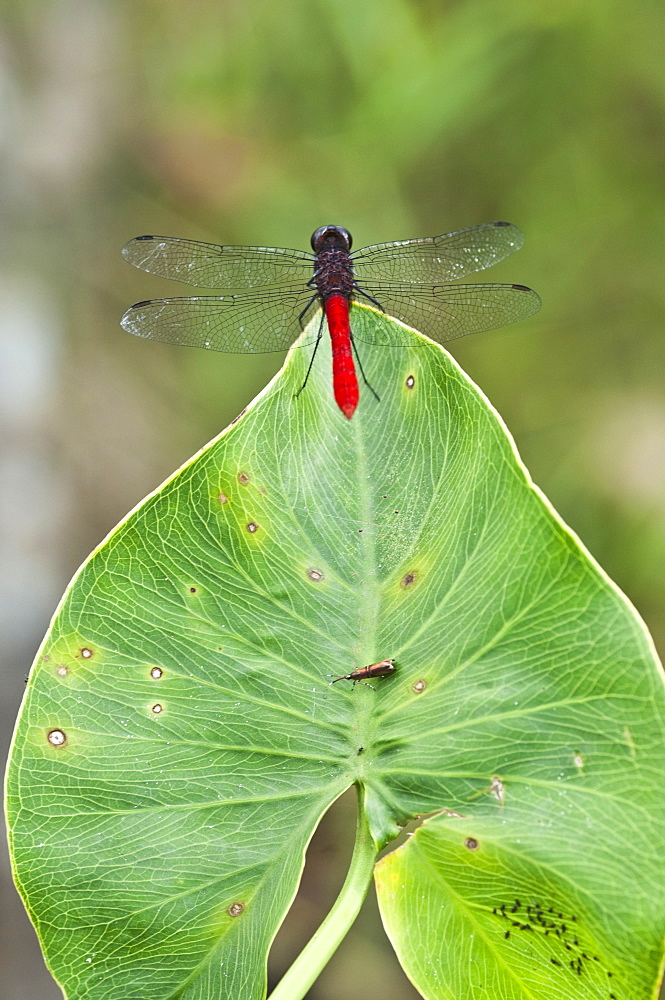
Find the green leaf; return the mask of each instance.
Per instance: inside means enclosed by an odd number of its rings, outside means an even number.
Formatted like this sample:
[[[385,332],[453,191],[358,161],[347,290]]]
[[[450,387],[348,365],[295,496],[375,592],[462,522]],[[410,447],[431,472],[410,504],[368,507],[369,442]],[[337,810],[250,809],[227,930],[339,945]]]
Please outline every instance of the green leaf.
[[[242,417],[132,513],[90,557],[64,596],[31,674],[10,757],[7,804],[16,880],[40,936],[50,968],[70,1000],[253,1000],[264,995],[266,953],[298,886],[305,848],[323,812],[349,784],[358,783],[374,843],[381,847],[414,815],[445,809],[465,815],[432,821],[381,867],[380,896],[389,930],[406,969],[427,996],[466,998],[480,984],[496,997],[643,999],[654,982],[663,933],[661,799],[663,687],[652,647],[637,615],[534,490],[494,410],[440,347],[413,334],[413,349],[363,348],[363,329],[381,323],[389,341],[394,321],[355,305],[353,318],[365,371],[382,402],[365,390],[353,420],[347,421],[331,399],[329,345],[316,360],[307,390],[295,401],[309,360],[307,351],[293,350],[284,368]],[[505,939],[506,919],[499,908],[522,898],[578,915],[580,935],[619,984],[584,994],[578,973],[564,974],[525,931]],[[371,688],[328,678],[390,656],[397,672]],[[454,992],[443,992],[420,970],[430,951],[439,982],[453,983]]]
[[[609,805],[618,822],[613,837],[601,803],[612,796],[592,787],[582,792],[560,789],[557,806],[547,811],[527,789],[502,817],[454,818],[439,815],[419,828],[407,844],[382,859],[375,872],[382,919],[405,971],[419,991],[430,1000],[456,1000],[476,995],[509,1000],[643,1000],[658,996],[657,978],[662,957],[662,867],[642,827],[644,811],[637,807],[628,821]]]

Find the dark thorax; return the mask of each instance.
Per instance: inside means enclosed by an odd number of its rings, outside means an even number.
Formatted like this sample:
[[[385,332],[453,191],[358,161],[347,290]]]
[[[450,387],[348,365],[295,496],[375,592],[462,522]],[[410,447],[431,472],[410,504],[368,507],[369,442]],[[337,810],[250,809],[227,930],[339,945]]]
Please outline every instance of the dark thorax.
[[[320,228],[313,234],[311,244],[316,256],[313,283],[324,302],[333,295],[340,295],[349,300],[352,296],[354,285],[353,268],[350,255],[352,239],[347,230],[336,226],[326,226]]]

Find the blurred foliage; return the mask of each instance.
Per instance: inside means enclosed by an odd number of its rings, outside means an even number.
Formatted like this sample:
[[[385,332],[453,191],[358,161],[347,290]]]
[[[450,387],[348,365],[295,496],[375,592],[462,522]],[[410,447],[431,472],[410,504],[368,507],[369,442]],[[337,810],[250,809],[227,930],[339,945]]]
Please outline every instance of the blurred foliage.
[[[64,584],[82,558],[135,502],[237,413],[278,367],[280,358],[215,356],[137,341],[121,331],[117,320],[130,302],[180,289],[124,265],[118,251],[130,236],[150,232],[216,241],[306,247],[313,228],[330,221],[349,227],[358,246],[506,218],[525,230],[526,249],[486,275],[532,285],[544,299],[541,314],[523,326],[455,343],[453,352],[502,413],[534,478],[647,620],[662,651],[665,646],[665,364],[663,259],[665,247],[665,20],[656,0],[354,0],[219,0],[188,5],[170,0],[108,4],[101,0],[9,1],[0,13],[0,219],[3,235],[0,257],[0,407],[7,429],[0,447],[8,572],[2,598],[11,695],[1,721],[10,727],[24,673]],[[23,981],[14,996],[45,994]]]

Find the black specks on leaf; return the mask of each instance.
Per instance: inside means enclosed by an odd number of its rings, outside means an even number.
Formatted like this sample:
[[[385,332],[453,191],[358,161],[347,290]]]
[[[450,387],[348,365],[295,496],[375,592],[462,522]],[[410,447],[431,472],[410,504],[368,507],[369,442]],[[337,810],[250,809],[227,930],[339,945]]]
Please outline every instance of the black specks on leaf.
[[[553,906],[546,908],[534,900],[525,905],[519,898],[515,898],[512,903],[503,903],[493,908],[493,914],[510,921],[510,927],[534,934],[541,934],[553,950],[564,949],[558,952],[559,957],[550,956],[549,961],[554,965],[578,976],[582,976],[585,971],[585,963],[591,960],[588,953],[580,949],[579,932],[573,935],[570,924],[579,922],[575,914],[566,916]],[[613,978],[613,972],[605,970],[608,978]],[[598,956],[594,955],[592,960],[599,962]]]

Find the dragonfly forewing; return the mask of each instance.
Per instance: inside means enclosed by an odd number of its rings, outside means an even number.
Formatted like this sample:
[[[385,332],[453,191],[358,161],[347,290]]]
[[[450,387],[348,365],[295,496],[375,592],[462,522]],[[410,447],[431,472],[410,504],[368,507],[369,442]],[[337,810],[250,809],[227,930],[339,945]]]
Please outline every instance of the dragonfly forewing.
[[[149,273],[204,288],[226,290],[258,288],[269,285],[309,281],[312,277],[314,258],[312,254],[290,249],[240,246],[227,246],[170,237],[152,236],[140,236],[129,241],[122,250],[124,258],[136,267]]]
[[[351,255],[359,284],[383,280],[427,282],[445,282],[458,279],[494,265],[522,247],[525,238],[518,227],[508,223],[496,222],[467,228],[437,236],[368,246]]]

